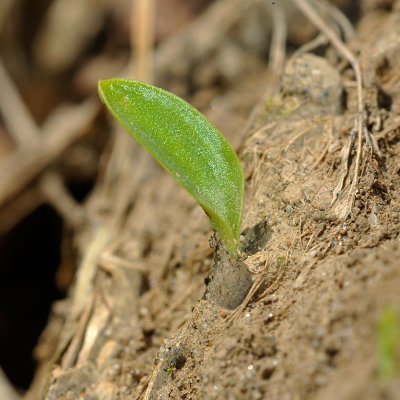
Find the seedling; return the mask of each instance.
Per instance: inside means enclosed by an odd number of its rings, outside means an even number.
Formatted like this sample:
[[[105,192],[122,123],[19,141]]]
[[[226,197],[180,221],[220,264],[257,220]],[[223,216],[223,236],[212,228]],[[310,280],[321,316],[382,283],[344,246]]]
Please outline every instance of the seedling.
[[[378,370],[379,376],[383,379],[389,379],[394,377],[396,373],[396,367],[398,367],[398,357],[400,349],[400,321],[396,312],[393,308],[389,307],[381,313],[378,323],[378,341],[377,345],[378,361]]]
[[[99,82],[99,93],[102,100],[117,120],[155,159],[164,169],[176,179],[181,186],[193,196],[209,217],[212,227],[219,235],[231,258],[237,258],[240,248],[240,227],[243,198],[243,175],[239,160],[226,139],[201,113],[176,95],[156,87],[136,81],[121,79],[112,79]]]

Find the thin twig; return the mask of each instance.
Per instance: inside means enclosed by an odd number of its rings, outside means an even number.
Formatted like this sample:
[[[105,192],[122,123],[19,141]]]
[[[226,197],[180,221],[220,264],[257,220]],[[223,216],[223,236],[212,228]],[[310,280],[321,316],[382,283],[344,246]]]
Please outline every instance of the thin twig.
[[[261,271],[256,274],[256,277],[251,288],[246,297],[240,306],[235,309],[229,316],[226,320],[226,323],[229,323],[238,318],[239,316],[244,310],[265,281],[265,272],[270,264],[267,259]],[[274,281],[265,289],[261,295],[257,296],[257,302],[263,298],[277,289],[286,270],[289,258],[292,245],[287,249],[284,263],[281,267]]]
[[[75,227],[80,227],[86,218],[84,209],[76,203],[64,185],[61,177],[52,172],[44,172],[45,168],[67,148],[75,139],[75,132],[81,133],[79,127],[72,131],[67,130],[63,136],[60,121],[56,120],[57,124],[49,126],[49,121],[42,131],[36,124],[12,80],[5,69],[0,58],[0,112],[4,119],[8,132],[18,146],[17,151],[8,158],[2,166],[2,172],[0,176],[0,209],[12,198],[16,196],[36,177],[43,173],[38,186],[44,196],[35,196],[36,199],[47,200],[56,208],[69,223]],[[84,117],[93,118],[96,109],[92,103],[88,111],[84,108]],[[64,124],[65,127],[74,128],[72,121],[68,118],[68,124]],[[19,211],[17,217],[25,215]],[[83,121],[78,120],[80,124],[86,122],[83,117]],[[23,210],[29,213],[29,208]],[[57,131],[57,136],[53,133]]]
[[[29,111],[21,97],[15,85],[4,66],[2,61],[0,58],[0,110],[9,134],[14,139],[18,146],[30,148],[37,143],[37,141],[40,137],[39,130]]]
[[[156,381],[157,376],[160,371],[163,364],[160,360],[156,366],[155,366],[153,370],[149,381],[145,392],[144,393],[140,398],[140,400],[150,400],[152,395],[154,385]]]
[[[2,369],[0,367],[0,398],[6,400],[20,400],[22,399],[12,386],[10,382],[8,380]]]
[[[77,320],[81,315],[85,307],[85,305],[93,292],[94,278],[96,274],[99,260],[104,249],[110,242],[112,238],[112,232],[105,226],[99,226],[92,234],[91,240],[85,247],[84,255],[77,272],[74,296],[69,316],[71,321]]]
[[[130,65],[134,65],[134,71],[132,71],[132,75],[138,80],[150,83],[153,81],[153,56],[154,34],[154,15],[155,9],[154,0],[132,0],[132,13],[131,36],[131,46],[133,51],[132,54],[136,60],[135,65],[132,61]]]
[[[349,49],[340,39],[333,30],[325,22],[318,14],[310,3],[306,0],[292,0],[297,6],[316,27],[326,36],[342,57],[348,61],[354,72],[357,85],[357,116],[355,122],[355,127],[357,134],[356,160],[353,178],[347,200],[347,204],[344,211],[341,216],[343,219],[347,217],[351,209],[354,202],[355,194],[359,178],[359,172],[362,149],[362,139],[363,135],[367,144],[375,142],[371,139],[371,135],[366,126],[366,119],[363,92],[363,80],[360,65],[357,59]],[[340,183],[335,190],[333,201],[335,201],[343,187],[345,176],[347,176],[347,169],[345,175],[343,172]],[[352,145],[351,139],[348,154],[350,156]]]
[[[45,133],[41,133],[12,80],[5,69],[0,58],[0,111],[3,116],[9,133],[20,148],[4,163],[3,177],[0,176],[0,207],[12,197],[25,188],[28,183],[33,179],[56,157],[60,154],[59,150],[67,148],[70,143],[62,141],[69,135],[60,135],[60,126],[53,126],[51,130],[52,141],[45,141],[50,136]],[[39,187],[52,205],[58,210],[69,223],[76,227],[80,227],[85,217],[84,209],[78,205],[66,189],[60,177],[53,173],[45,172],[40,181]],[[43,163],[49,152],[50,148],[56,153],[47,162]],[[57,129],[57,136],[53,134]],[[59,143],[65,145],[60,148]]]
[[[342,149],[341,166],[341,174],[338,183],[333,192],[332,197],[331,205],[336,201],[343,189],[345,181],[347,177],[349,172],[350,162],[350,156],[351,152],[355,139],[356,135],[356,131],[353,129],[351,132],[347,145]]]
[[[345,44],[340,39],[336,34],[333,29],[328,26],[307,0],[292,0],[297,6],[306,16],[328,39],[336,49],[350,64],[354,71],[357,83],[358,103],[358,111],[360,114],[364,114],[363,83],[360,66],[357,59]],[[361,133],[361,127],[359,127],[360,131]]]
[[[278,287],[284,274],[286,270],[289,253],[289,249],[286,258],[285,256],[285,261],[284,263],[281,267],[279,272],[276,278],[269,287],[268,287],[264,290],[262,294],[257,297],[257,300],[261,300],[263,298],[268,294],[270,294],[275,291]]]
[[[354,29],[351,23],[345,14],[337,7],[328,0],[324,0],[322,1],[318,1],[317,5],[323,9],[325,9],[336,23],[339,25],[342,31],[345,41],[350,40],[354,35]]]
[[[340,215],[342,219],[346,219],[349,214],[355,198],[356,190],[358,183],[359,174],[360,170],[360,164],[362,152],[362,135],[358,129],[357,141],[356,156],[356,160],[353,180],[352,181],[350,190],[347,197],[347,206]],[[358,120],[359,118],[358,125],[359,127],[363,125],[362,118],[360,114]]]
[[[333,135],[333,128],[332,124],[330,124],[329,131],[329,137],[327,141],[326,145],[322,151],[321,151],[319,156],[315,161],[310,168],[312,170],[314,170],[321,162],[326,156],[328,154],[329,148],[331,144],[331,140]]]
[[[354,30],[350,22],[344,14],[336,7],[328,1],[323,0],[315,4],[319,8],[325,13],[328,18],[332,19],[334,23],[340,28],[345,40],[346,41],[350,40],[354,34]],[[298,49],[297,49],[293,55],[294,56],[307,52],[310,52],[319,47],[324,46],[329,42],[325,34],[321,34],[320,34],[309,42],[304,44]],[[336,27],[336,25],[334,25],[332,29]],[[338,32],[340,33],[338,28]]]
[[[269,64],[268,68],[271,73],[271,77],[264,97],[271,97],[277,94],[279,90],[280,77],[285,63],[286,55],[286,42],[287,30],[286,19],[281,5],[279,2],[271,7],[272,11],[272,18],[273,24],[271,44],[269,52]]]
[[[86,332],[86,329],[88,325],[93,312],[95,301],[95,294],[91,294],[85,303],[85,307],[80,318],[73,337],[71,342],[62,360],[62,368],[65,370],[74,366],[78,357]]]
[[[293,53],[293,57],[295,57],[304,53],[311,52],[316,49],[322,46],[325,46],[328,42],[328,41],[325,35],[321,34],[319,34],[319,35],[310,41],[306,43],[300,47]]]
[[[25,148],[21,148],[16,151],[1,164],[0,169],[0,208],[17,195],[35,179],[70,146],[74,143],[86,133],[86,127],[96,114],[98,109],[98,105],[92,101],[88,101],[74,108],[69,112],[64,112],[60,120],[58,118],[46,127],[43,128],[43,133],[39,144],[30,149]]]
[[[142,262],[138,262],[130,261],[112,254],[107,252],[103,252],[100,256],[98,261],[99,267],[109,272],[113,272],[117,268],[122,268],[130,270],[134,270],[145,274],[149,272],[147,266]]]
[[[82,228],[82,226],[88,222],[86,213],[83,207],[78,204],[73,198],[67,189],[60,175],[54,172],[51,171],[44,173],[40,180],[39,187],[47,200],[59,213],[63,218],[67,224],[73,228],[78,230]]]
[[[377,134],[375,138],[379,140],[385,138],[385,136],[399,128],[400,128],[400,116],[397,116],[391,120],[389,124],[384,130]]]
[[[41,205],[45,201],[44,197],[42,193],[38,187],[31,187],[24,190],[4,207],[0,207],[0,236],[8,232],[20,221],[27,215],[32,212]]]

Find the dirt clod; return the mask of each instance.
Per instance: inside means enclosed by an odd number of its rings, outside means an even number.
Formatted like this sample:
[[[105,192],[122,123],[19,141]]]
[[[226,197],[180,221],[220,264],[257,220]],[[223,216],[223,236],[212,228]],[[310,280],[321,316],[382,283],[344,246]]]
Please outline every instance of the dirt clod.
[[[216,245],[214,263],[212,268],[207,286],[206,297],[209,300],[222,307],[232,310],[236,308],[242,303],[249,291],[252,285],[252,277],[245,264],[240,261],[232,261],[222,246]]]

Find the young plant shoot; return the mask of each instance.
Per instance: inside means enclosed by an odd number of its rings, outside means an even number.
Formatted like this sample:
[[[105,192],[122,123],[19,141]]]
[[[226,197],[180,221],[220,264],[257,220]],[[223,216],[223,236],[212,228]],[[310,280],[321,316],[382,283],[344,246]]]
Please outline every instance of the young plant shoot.
[[[221,133],[197,110],[176,95],[156,87],[136,81],[121,79],[112,79],[99,82],[99,94],[104,103],[118,121],[157,161],[171,175],[193,196],[209,217],[213,229],[217,232],[231,257],[236,259],[240,248],[240,227],[243,198],[243,175],[240,163],[234,151]]]

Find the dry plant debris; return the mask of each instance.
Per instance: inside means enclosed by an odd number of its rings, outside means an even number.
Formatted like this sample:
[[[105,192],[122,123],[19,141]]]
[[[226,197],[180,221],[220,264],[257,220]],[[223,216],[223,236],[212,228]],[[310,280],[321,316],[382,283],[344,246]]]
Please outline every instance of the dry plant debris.
[[[328,2],[282,1],[282,10],[260,1],[244,2],[219,0],[212,3],[201,16],[158,46],[154,54],[155,79],[185,96],[195,89],[194,102],[203,106],[213,100],[210,114],[222,114],[221,129],[238,125],[237,115],[247,115],[263,89],[269,96],[257,105],[245,130],[234,138],[239,146],[246,179],[246,199],[242,234],[248,257],[244,262],[254,276],[253,290],[241,307],[234,311],[210,303],[204,295],[204,281],[212,264],[212,253],[206,242],[210,234],[205,216],[128,138],[113,128],[113,139],[104,150],[99,178],[89,199],[77,209],[66,198],[57,168],[55,181],[53,168],[68,146],[84,135],[86,125],[93,126],[98,110],[90,103],[77,104],[66,118],[76,122],[71,129],[60,130],[64,141],[40,158],[34,150],[33,167],[21,165],[29,172],[25,181],[5,190],[4,198],[19,200],[28,212],[34,198],[40,204],[44,197],[65,200],[54,204],[76,228],[84,214],[87,227],[75,230],[74,239],[79,251],[77,280],[66,299],[54,305],[49,324],[36,351],[40,366],[26,398],[68,399],[80,396],[101,399],[161,398],[212,399],[256,399],[269,398],[332,399],[339,398],[396,399],[398,379],[382,384],[377,378],[375,351],[376,322],[387,305],[399,305],[400,276],[398,266],[400,221],[399,138],[399,6],[393,2],[362,1],[362,10],[371,10],[361,19],[354,35],[347,19]],[[259,76],[270,78],[262,61],[268,49],[267,41],[257,42],[252,35],[256,26],[267,37],[272,36],[271,63],[282,78],[261,86]],[[285,38],[300,46],[319,34],[328,39],[315,41],[302,48],[284,67]],[[37,131],[41,145],[47,150],[52,130],[50,122]],[[293,3],[304,7],[318,29],[306,24]],[[117,31],[127,47],[132,37],[121,33],[129,24]],[[90,62],[105,62],[113,56],[106,52]],[[245,57],[244,42],[259,49]],[[307,54],[310,49],[326,50],[324,57]],[[128,2],[121,1],[121,9],[129,22]],[[93,81],[78,84],[82,94]],[[307,71],[314,72],[319,79],[306,80]],[[118,54],[122,66],[131,54]],[[24,161],[23,149],[16,146],[18,157]],[[297,24],[304,25],[304,31],[296,36]],[[205,38],[201,46],[196,44],[199,36]],[[325,49],[328,42],[337,50]],[[83,31],[81,41],[88,40]],[[133,71],[130,63],[125,71]],[[107,1],[101,7],[111,7]]]

